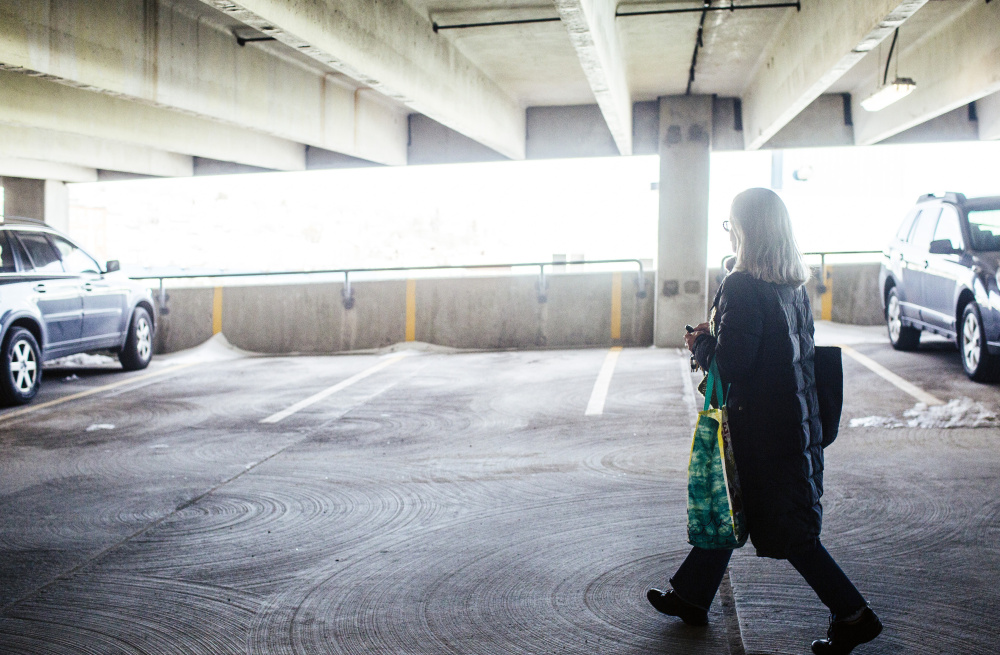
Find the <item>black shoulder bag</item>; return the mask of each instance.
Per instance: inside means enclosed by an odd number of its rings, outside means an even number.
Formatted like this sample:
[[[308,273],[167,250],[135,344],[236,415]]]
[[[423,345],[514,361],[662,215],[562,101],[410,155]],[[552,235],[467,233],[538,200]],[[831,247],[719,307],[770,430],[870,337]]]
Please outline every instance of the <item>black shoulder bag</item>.
[[[843,405],[843,381],[842,352],[839,347],[825,346],[816,346],[815,351],[814,366],[820,416],[822,425],[822,447],[825,448],[834,442],[838,434]]]

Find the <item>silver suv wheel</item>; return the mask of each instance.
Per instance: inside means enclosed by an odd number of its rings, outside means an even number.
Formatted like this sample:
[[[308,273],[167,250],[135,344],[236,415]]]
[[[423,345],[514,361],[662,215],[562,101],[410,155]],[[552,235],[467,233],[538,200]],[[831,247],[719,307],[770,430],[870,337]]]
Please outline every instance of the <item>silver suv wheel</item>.
[[[19,340],[13,344],[11,362],[10,366],[14,386],[17,391],[23,394],[29,393],[35,385],[38,372],[38,363],[33,350],[28,342],[24,340]]]
[[[898,299],[895,294],[891,294],[889,298],[887,312],[887,321],[889,334],[893,343],[899,341],[900,330],[902,326],[900,315],[900,308]]]
[[[138,315],[135,328],[136,342],[136,350],[140,359],[145,360],[149,359],[152,346],[152,332],[149,321],[144,315]]]
[[[962,329],[963,334],[962,345],[962,353],[967,371],[976,371],[979,367],[982,345],[981,341],[982,337],[982,333],[979,322],[978,317],[975,312],[967,312],[965,318]]]

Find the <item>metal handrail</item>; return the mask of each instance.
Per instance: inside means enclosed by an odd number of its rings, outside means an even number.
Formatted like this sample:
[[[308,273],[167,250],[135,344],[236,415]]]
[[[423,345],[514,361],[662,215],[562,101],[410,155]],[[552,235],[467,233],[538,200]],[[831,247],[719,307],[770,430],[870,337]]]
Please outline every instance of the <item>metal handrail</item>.
[[[876,254],[882,254],[883,250],[866,250],[864,251],[832,251],[810,252],[801,253],[805,256],[820,256],[820,278],[818,281],[816,289],[819,294],[827,293],[828,288],[826,283],[829,276],[826,273],[825,261],[827,255],[853,255]]]
[[[350,274],[411,271],[489,269],[524,267],[539,267],[538,293],[540,302],[546,302],[548,285],[545,275],[545,266],[560,266],[594,264],[616,264],[633,263],[637,265],[637,297],[645,298],[647,293],[643,265],[641,259],[629,258],[627,259],[580,260],[560,262],[527,262],[492,264],[451,265],[337,269],[302,271],[246,272],[128,276],[136,280],[159,280],[159,302],[161,310],[166,307],[166,293],[163,281],[170,279],[225,278],[339,274],[344,274],[344,288],[341,293],[345,309],[351,309],[355,302],[350,280]]]
[[[803,255],[810,256],[821,255],[819,256],[830,255],[849,255],[872,254],[880,254],[884,252],[883,250],[859,250],[855,251],[829,251],[807,252],[802,253]]]

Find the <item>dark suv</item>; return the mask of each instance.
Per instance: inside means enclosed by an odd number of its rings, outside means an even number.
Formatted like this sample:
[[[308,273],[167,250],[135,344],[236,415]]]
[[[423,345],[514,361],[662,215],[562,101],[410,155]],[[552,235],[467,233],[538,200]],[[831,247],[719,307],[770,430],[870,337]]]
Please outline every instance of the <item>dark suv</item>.
[[[926,330],[956,340],[967,376],[976,381],[994,380],[1000,373],[1000,291],[998,287],[998,262],[1000,258],[1000,196],[968,199],[960,193],[947,193],[940,197],[929,194],[920,197],[916,206],[904,219],[894,239],[885,251],[880,273],[880,286],[890,342],[898,350],[912,350],[918,347],[921,332]]]
[[[153,301],[150,290],[118,273],[118,261],[109,261],[103,270],[93,258],[65,236],[38,221],[8,218],[0,220],[0,379],[0,397],[9,404],[25,404],[36,395],[42,378],[42,362],[82,352],[111,350],[116,352],[124,369],[135,370],[147,367],[152,355],[154,327]]]

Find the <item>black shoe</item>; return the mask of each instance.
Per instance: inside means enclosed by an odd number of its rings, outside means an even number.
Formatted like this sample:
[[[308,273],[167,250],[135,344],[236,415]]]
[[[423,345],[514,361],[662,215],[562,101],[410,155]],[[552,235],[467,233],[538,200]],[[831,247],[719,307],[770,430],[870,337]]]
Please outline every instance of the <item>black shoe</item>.
[[[665,614],[681,618],[684,623],[693,626],[703,626],[708,624],[707,611],[682,599],[672,590],[664,592],[656,589],[650,589],[647,593],[647,598],[652,606],[658,611]]]
[[[812,652],[817,655],[847,655],[858,645],[871,641],[879,635],[883,628],[882,624],[878,617],[870,608],[866,607],[860,617],[852,621],[835,621],[831,615],[830,626],[828,630],[828,638],[814,641],[812,645]]]

